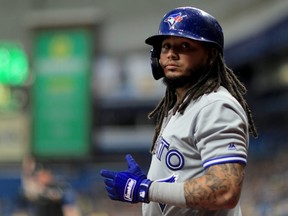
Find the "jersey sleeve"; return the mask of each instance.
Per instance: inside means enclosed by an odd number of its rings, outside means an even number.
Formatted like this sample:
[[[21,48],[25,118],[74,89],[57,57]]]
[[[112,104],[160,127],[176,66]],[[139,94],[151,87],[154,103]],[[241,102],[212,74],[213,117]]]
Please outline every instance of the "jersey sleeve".
[[[200,153],[202,160],[203,166],[205,169],[213,165],[227,163],[240,163],[247,164],[248,132],[248,126],[246,114],[240,105],[234,102],[230,103],[222,100],[218,100],[205,105],[199,112],[196,119],[196,125],[194,135],[195,142]]]

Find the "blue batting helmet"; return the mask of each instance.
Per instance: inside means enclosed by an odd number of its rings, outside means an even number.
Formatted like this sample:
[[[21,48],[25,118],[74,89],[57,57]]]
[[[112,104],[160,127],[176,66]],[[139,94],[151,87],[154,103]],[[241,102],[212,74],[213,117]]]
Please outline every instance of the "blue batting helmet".
[[[179,7],[165,14],[160,23],[158,34],[152,36],[147,38],[144,42],[154,47],[151,51],[151,63],[153,75],[155,79],[159,79],[163,77],[163,73],[162,69],[159,64],[160,49],[163,39],[169,36],[173,36],[182,37],[198,41],[210,43],[214,44],[218,49],[221,54],[223,54],[224,42],[224,37],[222,28],[216,19],[212,16],[206,12],[197,8],[191,7]]]

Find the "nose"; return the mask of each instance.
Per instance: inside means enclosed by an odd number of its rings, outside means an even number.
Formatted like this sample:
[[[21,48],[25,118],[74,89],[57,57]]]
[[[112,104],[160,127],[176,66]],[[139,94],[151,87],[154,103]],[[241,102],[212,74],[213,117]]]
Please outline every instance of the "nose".
[[[176,59],[178,55],[176,49],[171,47],[171,50],[170,48],[167,54],[167,58],[170,59]]]

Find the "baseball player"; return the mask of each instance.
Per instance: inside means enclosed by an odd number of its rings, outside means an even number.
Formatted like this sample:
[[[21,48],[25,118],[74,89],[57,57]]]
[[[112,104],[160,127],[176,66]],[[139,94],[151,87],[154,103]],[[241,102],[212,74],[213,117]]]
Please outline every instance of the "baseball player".
[[[158,33],[146,39],[146,43],[152,46],[151,55],[152,72],[155,79],[162,79],[167,87],[165,95],[155,109],[149,114],[149,118],[156,118],[156,125],[153,143],[151,150],[152,156],[150,168],[147,177],[130,154],[126,156],[129,169],[119,172],[102,169],[101,174],[105,179],[106,188],[110,199],[133,203],[143,202],[142,212],[143,216],[156,216],[160,215],[171,216],[179,215],[242,216],[239,202],[244,176],[244,171],[247,160],[247,155],[249,132],[257,138],[257,132],[253,121],[251,112],[243,95],[246,91],[245,87],[237,78],[231,69],[226,66],[223,59],[223,47],[224,41],[222,28],[214,17],[199,9],[191,7],[181,7],[169,11],[161,20]]]

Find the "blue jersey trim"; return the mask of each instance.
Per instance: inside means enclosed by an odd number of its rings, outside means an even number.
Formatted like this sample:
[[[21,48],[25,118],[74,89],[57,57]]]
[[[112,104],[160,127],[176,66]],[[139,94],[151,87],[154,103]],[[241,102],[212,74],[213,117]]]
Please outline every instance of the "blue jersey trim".
[[[203,166],[205,169],[213,165],[228,163],[242,163],[246,165],[247,163],[247,159],[241,155],[229,155],[231,156],[227,156],[215,158],[205,161],[204,160]]]

